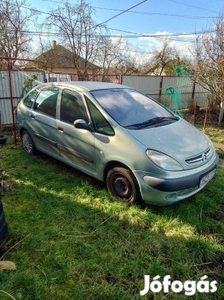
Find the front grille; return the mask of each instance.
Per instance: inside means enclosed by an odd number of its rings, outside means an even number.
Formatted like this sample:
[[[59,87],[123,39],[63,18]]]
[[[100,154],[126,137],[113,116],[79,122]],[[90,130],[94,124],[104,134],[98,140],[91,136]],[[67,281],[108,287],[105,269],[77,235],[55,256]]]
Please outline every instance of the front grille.
[[[185,162],[189,165],[191,165],[203,163],[211,157],[213,152],[211,147],[209,148],[205,151],[199,154],[192,157],[186,159]]]

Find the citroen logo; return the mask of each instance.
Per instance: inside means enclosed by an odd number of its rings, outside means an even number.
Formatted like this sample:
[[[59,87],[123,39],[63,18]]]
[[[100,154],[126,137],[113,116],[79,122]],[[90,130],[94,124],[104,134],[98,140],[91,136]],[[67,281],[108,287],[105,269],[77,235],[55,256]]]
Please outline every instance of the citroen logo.
[[[204,152],[202,155],[202,161],[204,162],[207,158],[206,154]]]

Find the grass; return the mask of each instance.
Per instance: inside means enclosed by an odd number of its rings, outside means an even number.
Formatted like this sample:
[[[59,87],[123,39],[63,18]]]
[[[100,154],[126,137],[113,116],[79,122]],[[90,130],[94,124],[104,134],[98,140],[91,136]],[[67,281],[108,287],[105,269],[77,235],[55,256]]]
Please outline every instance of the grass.
[[[224,272],[223,268],[224,254],[224,209],[223,188],[224,168],[218,167],[216,178],[198,194],[171,207],[135,206],[128,206],[115,201],[108,194],[103,184],[43,154],[36,156],[28,156],[21,148],[20,144],[16,146],[9,145],[0,148],[0,162],[1,178],[4,183],[2,190],[3,195],[2,199],[7,222],[9,226],[9,239],[1,245],[0,260],[9,260],[16,263],[16,271],[0,271],[0,299],[44,300],[49,299],[94,299],[190,299],[182,293],[176,294],[171,292],[167,294],[150,292],[141,298],[139,292],[144,287],[144,275],[159,276],[171,275],[171,280],[194,280],[199,281],[202,276],[207,275],[209,281],[217,280],[219,289],[214,294],[196,293],[195,299],[224,299]]]
[[[212,140],[219,143],[223,143],[224,145],[224,129],[220,127],[218,128],[210,125],[206,127],[205,130],[204,130],[207,135],[209,135]]]

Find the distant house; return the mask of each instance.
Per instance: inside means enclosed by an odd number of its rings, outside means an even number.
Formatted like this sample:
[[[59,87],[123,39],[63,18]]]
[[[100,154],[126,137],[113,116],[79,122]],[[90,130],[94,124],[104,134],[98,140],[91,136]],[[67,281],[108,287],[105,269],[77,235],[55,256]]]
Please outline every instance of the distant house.
[[[97,73],[99,73],[100,67],[83,59],[82,57],[78,56],[75,61],[74,57],[74,53],[62,46],[56,44],[56,41],[52,41],[52,48],[48,50],[35,58],[33,62],[28,64],[22,68],[25,70],[32,70],[32,71],[36,70],[41,71],[39,70],[44,70],[46,74],[46,81],[54,81],[77,80],[93,80]]]

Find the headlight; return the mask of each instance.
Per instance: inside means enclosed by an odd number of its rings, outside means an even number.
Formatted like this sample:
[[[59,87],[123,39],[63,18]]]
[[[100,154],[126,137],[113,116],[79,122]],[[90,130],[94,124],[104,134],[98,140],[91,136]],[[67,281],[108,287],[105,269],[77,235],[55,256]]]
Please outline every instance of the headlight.
[[[159,167],[166,170],[174,171],[178,171],[183,170],[182,166],[174,159],[169,156],[157,151],[153,150],[147,150],[146,153],[149,159],[155,164]]]

